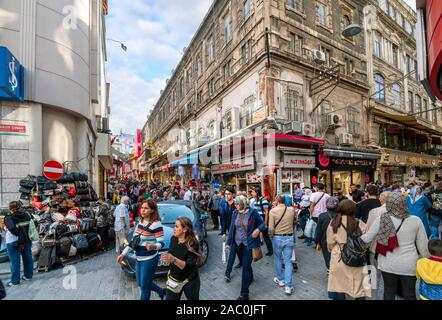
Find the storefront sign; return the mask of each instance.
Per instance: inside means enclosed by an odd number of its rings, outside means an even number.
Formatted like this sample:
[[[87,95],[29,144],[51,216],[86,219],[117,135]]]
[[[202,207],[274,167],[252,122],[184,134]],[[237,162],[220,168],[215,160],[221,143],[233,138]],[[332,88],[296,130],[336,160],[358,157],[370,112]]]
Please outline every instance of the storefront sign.
[[[331,158],[331,166],[334,168],[338,168],[353,167],[356,169],[361,169],[359,170],[368,169],[375,169],[376,165],[376,161],[372,159],[355,159],[335,158]]]
[[[0,73],[0,98],[16,101],[24,102],[24,88],[23,84],[24,72],[24,68],[11,52],[4,46],[0,46],[0,70],[2,70]]]
[[[18,135],[22,136],[26,135],[26,126],[22,125],[10,125],[0,124],[0,135]]]
[[[424,155],[416,154],[405,152],[388,150],[383,153],[382,158],[380,164],[386,166],[412,166],[424,168],[430,168],[434,167],[438,165],[439,161],[438,157],[429,155]]]
[[[246,176],[246,183],[261,183],[262,181],[262,175],[261,175],[257,173],[247,173]]]
[[[255,168],[253,156],[249,158],[246,158],[242,160],[239,160],[233,163],[223,164],[213,165],[211,170],[213,175],[214,174],[221,174],[237,172],[254,170]]]
[[[284,154],[284,167],[287,168],[306,168],[310,169],[315,167],[315,158],[312,156],[292,155]]]
[[[253,123],[257,123],[265,119],[266,117],[266,108],[264,107],[260,108],[260,109],[253,113]]]

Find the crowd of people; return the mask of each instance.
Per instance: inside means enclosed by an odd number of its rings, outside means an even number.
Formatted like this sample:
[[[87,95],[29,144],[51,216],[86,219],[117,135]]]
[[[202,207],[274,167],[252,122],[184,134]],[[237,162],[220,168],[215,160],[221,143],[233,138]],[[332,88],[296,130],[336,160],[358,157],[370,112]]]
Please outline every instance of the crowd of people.
[[[264,257],[261,247],[266,246],[266,256],[273,256],[275,276],[273,280],[276,286],[283,288],[287,295],[291,295],[296,289],[293,284],[293,272],[297,271],[296,245],[297,239],[303,240],[302,245],[315,249],[324,258],[324,271],[328,276],[328,296],[334,300],[377,298],[380,279],[384,282],[383,299],[390,300],[400,296],[408,300],[419,299],[442,300],[442,251],[441,228],[442,206],[442,181],[435,184],[416,182],[403,187],[398,184],[384,185],[367,184],[364,189],[358,185],[351,185],[347,195],[329,195],[321,182],[311,188],[296,188],[292,196],[278,194],[272,199],[264,196],[259,188],[247,191],[228,189],[199,192],[193,186],[165,185],[153,180],[150,184],[133,181],[111,182],[108,187],[108,201],[116,206],[113,214],[116,242],[117,261],[122,264],[126,255],[133,250],[136,256],[136,276],[142,300],[150,300],[152,290],[162,299],[177,300],[184,294],[188,300],[199,300],[200,282],[197,265],[202,256],[192,222],[186,218],[179,218],[175,223],[173,236],[167,253],[159,254],[164,245],[164,234],[157,203],[164,201],[184,200],[195,201],[200,208],[210,213],[214,227],[219,233],[226,255],[225,282],[230,283],[234,269],[241,269],[241,285],[238,300],[249,300],[249,286],[254,282],[253,263]],[[17,237],[16,251],[22,254],[25,264],[29,245],[29,239],[19,239],[20,234],[27,232],[18,228],[14,213],[15,208],[11,208],[12,215],[5,222],[10,234]],[[154,284],[154,276],[159,260],[171,264],[165,289]],[[132,227],[135,233],[130,243],[125,238]],[[24,281],[31,276],[31,272],[25,269]],[[109,208],[101,198],[100,206]],[[419,293],[414,289],[419,280]]]

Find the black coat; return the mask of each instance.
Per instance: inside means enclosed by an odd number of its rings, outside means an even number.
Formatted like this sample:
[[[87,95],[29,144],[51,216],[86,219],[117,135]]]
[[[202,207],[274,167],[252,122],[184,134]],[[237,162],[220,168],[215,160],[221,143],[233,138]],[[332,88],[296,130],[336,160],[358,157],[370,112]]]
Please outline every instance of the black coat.
[[[326,242],[327,243],[326,237],[327,229],[329,225],[332,220],[337,214],[336,212],[328,210],[329,211],[321,213],[318,219],[316,231],[315,243],[320,245],[323,250],[327,250]]]
[[[32,241],[29,238],[29,226],[23,226],[21,227],[17,225],[22,222],[27,222],[31,220],[30,216],[25,210],[20,209],[19,211],[13,214],[7,215],[4,220],[6,228],[8,229],[10,233],[18,237],[18,244],[20,245],[24,244],[28,241]]]

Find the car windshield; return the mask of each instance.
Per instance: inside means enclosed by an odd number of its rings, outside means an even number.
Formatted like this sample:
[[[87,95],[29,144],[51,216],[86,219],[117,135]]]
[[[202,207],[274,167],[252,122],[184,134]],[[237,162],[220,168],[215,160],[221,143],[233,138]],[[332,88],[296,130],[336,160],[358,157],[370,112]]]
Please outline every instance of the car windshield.
[[[161,220],[163,224],[175,224],[176,220],[180,217],[185,217],[189,218],[193,223],[194,219],[194,215],[191,209],[184,205],[174,204],[159,204],[158,207],[160,215]]]

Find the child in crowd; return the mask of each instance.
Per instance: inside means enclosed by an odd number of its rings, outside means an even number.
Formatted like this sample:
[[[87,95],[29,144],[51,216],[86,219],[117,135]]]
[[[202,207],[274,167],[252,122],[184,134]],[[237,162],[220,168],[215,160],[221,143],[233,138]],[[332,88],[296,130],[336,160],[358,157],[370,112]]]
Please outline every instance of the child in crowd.
[[[428,247],[431,256],[428,258],[419,259],[417,263],[416,275],[418,280],[420,280],[419,287],[419,296],[421,300],[442,300],[442,240],[439,239],[429,240]]]

